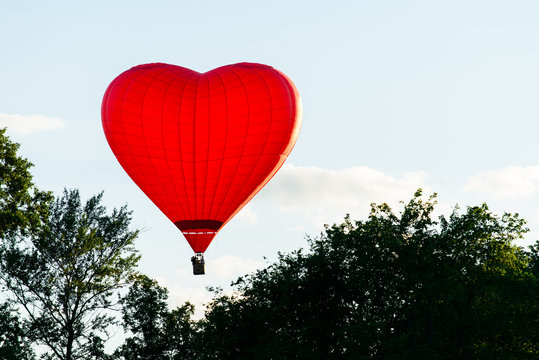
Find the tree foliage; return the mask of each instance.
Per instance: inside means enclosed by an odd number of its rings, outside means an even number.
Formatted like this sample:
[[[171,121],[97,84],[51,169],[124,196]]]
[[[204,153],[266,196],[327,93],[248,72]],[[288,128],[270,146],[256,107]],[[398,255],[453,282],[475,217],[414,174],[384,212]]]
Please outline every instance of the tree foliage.
[[[447,218],[433,219],[434,197],[424,202],[419,191],[398,216],[386,205],[373,205],[369,218],[364,221],[353,221],[347,217],[344,223],[327,227],[321,237],[310,240],[310,250],[281,254],[277,262],[236,282],[237,295],[229,296],[221,294],[215,298],[201,324],[200,338],[205,347],[199,356],[204,359],[527,359],[538,358],[538,280],[532,271],[537,265],[535,255],[511,244],[526,232],[525,222],[516,215],[495,216],[486,205],[470,207],[461,215],[457,209]]]
[[[20,145],[11,141],[5,134],[6,129],[0,129],[0,239],[4,239],[17,233],[27,232],[40,223],[42,217],[46,215],[47,206],[51,199],[51,194],[47,192],[43,192],[38,190],[33,183],[32,176],[30,172],[32,165],[28,160],[21,157],[18,153]]]
[[[18,314],[9,303],[5,302],[5,303],[0,304],[0,359],[7,360],[31,360],[35,359],[34,351],[31,348],[31,344],[26,335],[22,326],[22,324]]]
[[[139,258],[132,244],[138,233],[129,229],[130,213],[125,207],[114,209],[110,215],[101,203],[102,194],[90,198],[84,205],[77,190],[66,191],[49,206],[47,216],[41,219],[42,224],[30,234],[5,239],[0,248],[0,277],[5,288],[17,303],[25,309],[28,333],[36,342],[48,347],[49,351],[47,358],[60,360],[87,359],[100,355],[103,340],[107,333],[107,329],[115,320],[107,311],[115,305],[113,294],[126,283],[134,273]]]
[[[159,286],[156,281],[142,275],[134,283],[126,296],[122,299],[123,309],[123,325],[125,330],[130,332],[133,336],[127,338],[123,345],[119,348],[116,354],[119,358],[127,360],[176,360],[193,359],[195,347],[193,338],[195,334],[194,323],[191,319],[194,311],[194,306],[188,303],[169,312],[167,303],[168,291],[164,288]]]
[[[469,207],[462,213],[457,207],[450,216],[434,218],[435,197],[424,200],[420,190],[398,215],[386,205],[372,205],[369,217],[363,221],[354,221],[347,217],[343,223],[327,226],[320,236],[309,240],[309,249],[280,254],[276,262],[233,283],[235,292],[229,296],[217,290],[202,319],[195,322],[191,303],[168,311],[167,290],[134,270],[139,259],[133,243],[139,232],[129,229],[131,213],[124,207],[108,213],[99,194],[82,204],[78,190],[65,191],[58,199],[34,186],[30,172],[31,163],[17,155],[18,146],[5,136],[5,130],[0,130],[0,283],[11,300],[0,305],[0,359],[35,360],[30,344],[48,347],[42,359],[158,360],[253,359],[535,359],[539,358],[539,241],[527,251],[513,244],[528,231],[523,220],[513,214],[493,215],[486,205]],[[129,336],[113,355],[104,354],[104,346],[110,327],[116,320],[110,310],[118,308],[113,294],[133,280],[129,292],[122,298],[123,326]],[[22,318],[14,308],[22,310]]]
[[[34,185],[30,171],[32,165],[29,161],[18,154],[20,145],[11,141],[5,133],[7,129],[0,129],[0,241],[4,243],[18,236],[30,233],[41,223],[41,219],[47,214],[48,205],[52,197],[50,193],[39,191]],[[0,303],[0,359],[12,360],[20,360],[33,359],[34,355],[18,314],[9,302]],[[0,273],[2,268],[0,262]]]

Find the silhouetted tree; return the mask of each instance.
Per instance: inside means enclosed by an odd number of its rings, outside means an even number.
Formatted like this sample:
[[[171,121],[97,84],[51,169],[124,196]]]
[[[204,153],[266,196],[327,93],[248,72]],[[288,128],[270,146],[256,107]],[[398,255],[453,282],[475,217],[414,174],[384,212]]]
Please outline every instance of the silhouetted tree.
[[[191,319],[194,311],[194,306],[188,303],[169,312],[167,303],[168,291],[164,288],[159,286],[156,281],[152,280],[145,276],[141,276],[134,283],[126,296],[122,299],[123,309],[123,321],[124,329],[134,335],[127,338],[122,346],[117,350],[116,355],[125,360],[183,360],[194,359],[195,350],[193,344],[195,332],[194,323]]]
[[[32,164],[18,154],[20,145],[11,141],[5,133],[6,129],[0,129],[0,242],[4,243],[15,237],[31,233],[40,225],[42,217],[46,216],[49,204],[52,198],[50,193],[39,191],[33,183],[30,171]],[[33,359],[34,357],[18,314],[7,301],[0,305],[0,359]]]
[[[531,270],[534,255],[511,244],[526,232],[525,222],[516,215],[506,214],[500,217],[492,214],[486,205],[470,207],[461,215],[457,209],[447,218],[433,219],[434,198],[423,201],[419,190],[398,216],[386,205],[373,205],[367,221],[352,221],[347,217],[344,223],[327,227],[321,237],[310,240],[310,250],[281,254],[277,262],[235,282],[237,295],[216,295],[200,325],[200,341],[206,347],[199,354],[201,359],[527,359],[538,358],[538,280]]]
[[[46,216],[40,218],[40,224],[30,232],[4,238],[0,246],[0,280],[15,302],[25,310],[27,334],[38,344],[46,346],[49,350],[45,358],[64,360],[104,358],[103,343],[108,328],[115,320],[107,310],[114,308],[114,293],[126,284],[135,273],[135,268],[139,258],[132,244],[139,233],[129,229],[131,217],[125,206],[108,214],[105,207],[101,204],[102,194],[91,197],[83,206],[78,190],[65,190],[63,195],[49,205]]]
[[[433,218],[434,196],[424,201],[419,190],[399,215],[385,204],[372,206],[370,215],[366,221],[352,221],[348,216],[343,223],[327,226],[319,238],[309,239],[309,249],[280,254],[275,263],[235,282],[233,296],[216,291],[203,319],[192,321],[194,309],[191,303],[168,311],[166,289],[147,277],[138,275],[135,268],[139,258],[133,244],[138,232],[129,229],[131,213],[124,207],[109,214],[101,204],[102,194],[92,197],[83,205],[77,190],[66,191],[55,200],[51,194],[36,189],[29,171],[31,163],[17,155],[18,147],[0,129],[0,283],[11,301],[0,305],[0,359],[35,359],[29,342],[49,348],[41,359],[158,360],[250,359],[538,359],[539,352],[539,241],[527,251],[512,244],[528,231],[523,220],[513,214],[495,215],[484,205],[468,208],[462,214],[457,207],[449,217]],[[122,300],[123,326],[130,336],[113,355],[105,355],[104,346],[109,327],[116,321],[109,310],[117,308],[113,294],[132,280],[133,284]],[[21,319],[11,304],[25,314]]]
[[[0,359],[5,360],[32,360],[36,358],[31,348],[30,343],[27,338],[18,315],[7,302],[0,304]]]

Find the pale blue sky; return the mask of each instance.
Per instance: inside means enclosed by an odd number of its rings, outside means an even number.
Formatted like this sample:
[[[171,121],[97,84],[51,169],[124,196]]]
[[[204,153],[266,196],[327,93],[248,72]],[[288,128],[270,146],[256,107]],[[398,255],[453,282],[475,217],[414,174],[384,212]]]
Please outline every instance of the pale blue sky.
[[[441,209],[446,213],[456,201],[463,205],[488,202],[495,211],[517,211],[528,219],[532,234],[521,244],[529,244],[539,237],[539,161],[538,125],[539,113],[539,2],[535,1],[285,1],[30,1],[4,2],[0,9],[0,112],[6,119],[15,114],[58,118],[65,126],[24,135],[11,128],[10,135],[22,145],[22,153],[35,163],[36,183],[43,188],[59,191],[65,186],[80,188],[85,197],[105,189],[105,202],[110,206],[119,206],[126,202],[134,212],[134,225],[146,228],[137,244],[142,252],[142,270],[167,285],[177,301],[203,299],[204,285],[226,285],[236,277],[262,263],[263,255],[274,260],[276,252],[305,246],[304,234],[317,235],[325,222],[339,221],[347,211],[359,218],[366,216],[369,202],[408,200],[418,186],[440,193]],[[115,76],[132,66],[155,61],[177,64],[201,72],[223,65],[243,61],[267,63],[283,71],[294,81],[302,97],[304,112],[302,132],[285,168],[236,220],[230,222],[207,251],[209,275],[203,278],[189,275],[191,250],[175,227],[150,203],[120,168],[105,142],[100,123],[100,106],[103,93]]]

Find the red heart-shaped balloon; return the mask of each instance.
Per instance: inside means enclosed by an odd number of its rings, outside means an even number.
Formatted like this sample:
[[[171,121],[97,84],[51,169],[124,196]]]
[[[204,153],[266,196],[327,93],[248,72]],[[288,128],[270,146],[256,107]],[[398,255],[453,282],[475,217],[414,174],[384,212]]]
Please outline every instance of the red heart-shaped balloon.
[[[301,105],[298,92],[293,84],[284,74],[269,66],[250,63],[242,63],[225,66],[203,73],[168,64],[157,63],[137,66],[119,75],[107,88],[102,105],[102,123],[108,143],[119,162],[131,178],[154,203],[182,232],[195,252],[203,253],[218,231],[266,184],[282,165],[296,142],[301,123]]]

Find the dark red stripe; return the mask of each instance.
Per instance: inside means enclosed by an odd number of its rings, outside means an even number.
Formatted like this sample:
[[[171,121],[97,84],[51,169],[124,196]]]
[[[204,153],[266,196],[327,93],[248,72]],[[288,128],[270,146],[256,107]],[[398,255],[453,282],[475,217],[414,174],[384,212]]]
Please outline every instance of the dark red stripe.
[[[176,221],[175,224],[181,231],[196,229],[211,229],[216,231],[219,230],[223,223],[222,221],[212,220],[182,220],[180,221]]]

